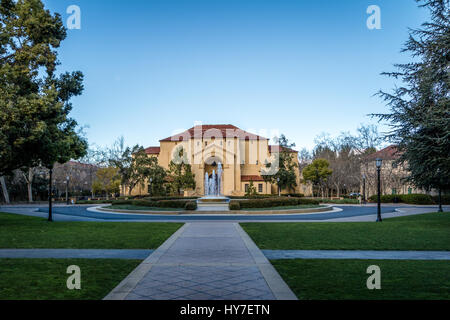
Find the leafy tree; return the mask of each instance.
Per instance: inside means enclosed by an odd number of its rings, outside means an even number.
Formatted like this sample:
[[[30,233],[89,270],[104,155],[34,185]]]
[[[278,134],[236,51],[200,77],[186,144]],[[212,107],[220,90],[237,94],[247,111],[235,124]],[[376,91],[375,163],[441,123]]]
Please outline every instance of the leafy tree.
[[[251,181],[247,190],[246,191],[245,195],[246,197],[250,197],[256,195],[257,195],[257,191],[255,186],[254,185],[253,181]]]
[[[96,177],[93,183],[93,187],[94,193],[105,193],[108,200],[110,194],[117,193],[120,189],[120,177],[118,173],[118,169],[111,167],[106,168],[99,168],[96,174]]]
[[[83,76],[81,72],[65,73],[57,77],[55,73],[58,63],[56,50],[67,35],[59,14],[52,15],[44,6],[40,0],[1,0],[0,5],[0,177],[16,169],[43,166],[51,169],[56,162],[64,163],[73,158],[79,158],[86,153],[87,143],[76,130],[77,122],[69,117],[72,106],[69,101],[73,96],[80,95],[83,90]],[[6,188],[2,188],[4,193]]]
[[[177,195],[181,195],[181,189],[196,189],[195,175],[192,171],[191,165],[188,163],[188,159],[186,158],[186,154],[183,149],[176,149],[176,159],[172,160],[169,165],[169,170],[168,174],[170,187]]]
[[[143,187],[147,181],[152,176],[152,172],[158,165],[158,161],[156,157],[149,157],[145,151],[143,147],[137,145],[132,149],[131,162],[128,173],[126,171],[127,176],[121,180],[128,179],[129,194],[131,195],[132,191],[135,187],[139,185]]]
[[[420,6],[430,9],[431,21],[423,24],[421,29],[412,30],[403,50],[410,53],[415,61],[409,63],[396,65],[397,71],[383,74],[402,81],[402,85],[394,89],[392,93],[380,91],[379,96],[385,100],[390,108],[390,113],[373,115],[390,123],[391,131],[385,136],[398,146],[400,158],[399,163],[403,164],[409,172],[408,180],[417,186],[423,188],[450,189],[450,97],[449,93],[450,79],[450,9],[449,0],[422,0]]]
[[[310,182],[314,185],[318,185],[322,187],[332,173],[332,171],[329,167],[329,162],[324,159],[315,159],[312,163],[303,170],[303,176],[304,180]]]
[[[271,163],[265,163],[265,169],[262,173],[263,178],[265,182],[268,182],[273,184],[277,184],[279,189],[294,189],[297,185],[297,177],[296,172],[298,168],[298,165],[295,160],[296,154],[291,152],[291,148],[295,147],[295,143],[289,143],[288,139],[282,134],[277,140],[276,138],[279,149],[275,154],[278,160]]]
[[[154,196],[163,196],[167,194],[167,191],[165,186],[166,184],[167,174],[166,170],[162,167],[158,165],[157,158],[153,158],[157,161],[153,161],[151,168],[149,177],[148,181],[150,186],[151,195]]]

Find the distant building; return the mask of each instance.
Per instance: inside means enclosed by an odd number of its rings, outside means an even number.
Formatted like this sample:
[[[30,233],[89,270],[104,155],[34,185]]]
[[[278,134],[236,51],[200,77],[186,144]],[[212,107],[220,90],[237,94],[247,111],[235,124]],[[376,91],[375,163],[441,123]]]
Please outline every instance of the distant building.
[[[435,191],[428,192],[424,189],[418,188],[405,180],[408,176],[408,172],[404,165],[395,164],[397,159],[398,161],[400,155],[396,145],[392,145],[368,156],[366,161],[362,164],[361,173],[366,176],[366,198],[377,194],[377,175],[375,159],[379,158],[383,160],[381,170],[381,193],[384,195],[407,194],[430,194],[434,195]],[[363,189],[361,185],[361,194]]]

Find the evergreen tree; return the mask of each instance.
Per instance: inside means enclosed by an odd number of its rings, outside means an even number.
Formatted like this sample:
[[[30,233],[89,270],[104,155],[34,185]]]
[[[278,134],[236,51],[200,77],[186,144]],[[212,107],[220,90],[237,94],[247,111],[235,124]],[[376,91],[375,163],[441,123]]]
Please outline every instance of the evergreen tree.
[[[389,122],[391,126],[391,130],[386,137],[398,146],[400,158],[399,162],[404,164],[410,173],[408,180],[415,185],[426,189],[435,188],[440,190],[450,189],[450,96],[449,92],[450,80],[450,9],[449,0],[421,0],[421,7],[429,8],[431,15],[431,21],[423,24],[421,29],[411,31],[403,52],[410,52],[415,62],[396,65],[398,71],[385,74],[396,79],[402,80],[403,85],[397,88],[391,94],[382,91],[378,94],[385,100],[390,108],[390,113],[373,115]]]

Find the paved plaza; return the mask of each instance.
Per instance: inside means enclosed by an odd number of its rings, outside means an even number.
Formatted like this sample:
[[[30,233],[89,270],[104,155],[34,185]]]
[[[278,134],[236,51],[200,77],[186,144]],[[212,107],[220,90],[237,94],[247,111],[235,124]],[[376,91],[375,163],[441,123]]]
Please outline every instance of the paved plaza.
[[[295,300],[296,297],[263,254],[237,223],[188,223],[179,230],[160,247],[107,296],[105,300],[165,300],[169,299],[192,300]]]

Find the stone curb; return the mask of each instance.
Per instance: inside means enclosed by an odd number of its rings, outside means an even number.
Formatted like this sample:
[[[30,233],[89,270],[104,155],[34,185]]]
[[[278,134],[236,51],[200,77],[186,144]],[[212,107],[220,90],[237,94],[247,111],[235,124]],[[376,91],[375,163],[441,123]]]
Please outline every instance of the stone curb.
[[[159,216],[163,215],[172,216],[176,215],[179,216],[203,216],[207,215],[222,216],[256,216],[261,215],[265,216],[292,215],[302,215],[315,214],[339,212],[344,211],[341,209],[335,208],[331,205],[326,205],[320,208],[298,209],[276,210],[247,211],[240,210],[236,211],[164,211],[153,211],[133,210],[111,209],[107,209],[108,205],[106,206],[89,207],[86,211],[116,214],[130,214],[144,216],[150,216],[155,215]]]
[[[189,224],[190,223],[185,224],[170,237],[157,249],[134,270],[115,288],[102,300],[125,300],[126,296],[131,292],[142,279],[151,269],[153,265],[158,262],[161,257],[173,244],[181,235]]]
[[[299,300],[296,296],[285,282],[262,252],[238,223],[234,223],[235,227],[239,234],[241,238],[244,242],[265,280],[274,295],[277,300]]]

